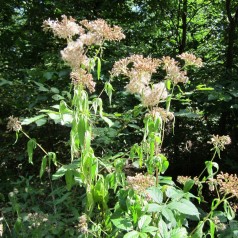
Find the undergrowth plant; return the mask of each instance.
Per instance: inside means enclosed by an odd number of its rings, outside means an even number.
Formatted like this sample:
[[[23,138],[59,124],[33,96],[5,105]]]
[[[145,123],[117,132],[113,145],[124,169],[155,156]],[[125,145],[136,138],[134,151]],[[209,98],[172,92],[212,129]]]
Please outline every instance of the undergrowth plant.
[[[106,41],[119,41],[126,37],[119,26],[110,27],[103,19],[91,21],[84,20],[77,23],[75,19],[62,16],[62,21],[48,20],[44,22],[44,30],[53,32],[55,36],[66,40],[67,45],[61,52],[62,59],[72,70],[70,75],[72,90],[72,97],[69,104],[62,99],[58,105],[53,105],[51,109],[41,110],[39,115],[21,120],[13,117],[9,118],[8,129],[24,134],[29,140],[27,144],[27,151],[30,163],[34,163],[33,154],[36,148],[40,149],[44,154],[42,160],[39,176],[42,180],[47,172],[51,201],[46,202],[52,207],[44,210],[42,205],[37,211],[32,207],[32,211],[22,205],[29,202],[23,199],[24,191],[13,191],[9,196],[9,207],[4,208],[1,221],[5,232],[13,237],[122,237],[127,238],[142,237],[175,238],[188,237],[192,238],[213,237],[223,237],[227,234],[238,235],[237,223],[234,219],[236,207],[235,201],[238,197],[238,180],[236,175],[219,172],[219,165],[214,160],[231,140],[228,136],[213,136],[210,143],[213,145],[214,155],[211,160],[206,162],[205,168],[198,177],[193,178],[189,177],[179,176],[178,183],[168,176],[163,176],[169,166],[169,161],[163,151],[164,132],[167,124],[174,122],[175,118],[174,114],[171,110],[171,103],[174,98],[174,90],[177,86],[182,93],[180,85],[188,83],[187,70],[192,67],[202,67],[202,60],[189,53],[184,53],[177,56],[177,60],[167,56],[160,59],[138,55],[132,55],[115,62],[110,74],[110,79],[106,82],[103,91],[97,94],[96,85],[96,79],[100,81],[102,64],[103,46]],[[122,150],[112,155],[97,155],[92,145],[97,129],[97,123],[111,127],[116,123],[117,117],[104,111],[101,96],[105,91],[111,103],[113,88],[111,83],[117,76],[129,81],[125,88],[130,94],[135,94],[141,103],[133,109],[133,113],[142,114],[144,126],[141,141],[126,150]],[[36,123],[42,125],[47,122],[46,118],[50,118],[54,122],[71,128],[70,134],[68,163],[63,164],[53,151],[46,151],[35,139],[30,137],[21,126]],[[209,188],[213,198],[209,209],[203,210],[200,206],[205,202],[203,193],[204,189]],[[141,168],[144,172],[129,175],[125,173],[125,167],[129,164],[135,168]],[[16,217],[15,225],[11,228],[10,217]],[[63,177],[66,185],[59,185]],[[165,76],[160,79],[158,72]],[[56,168],[56,172],[52,174],[52,168]],[[28,182],[23,179],[20,184]]]

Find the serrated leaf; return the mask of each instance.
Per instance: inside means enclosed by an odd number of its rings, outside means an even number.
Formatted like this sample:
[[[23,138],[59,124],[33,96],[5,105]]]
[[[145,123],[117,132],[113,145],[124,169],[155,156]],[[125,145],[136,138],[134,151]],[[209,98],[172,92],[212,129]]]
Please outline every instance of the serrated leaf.
[[[194,204],[188,200],[184,199],[179,200],[181,201],[173,201],[169,204],[168,205],[169,209],[173,210],[177,210],[179,212],[183,214],[189,215],[196,216],[198,217],[200,213],[199,214],[198,210]]]
[[[152,187],[148,189],[147,188],[147,192],[150,198],[155,202],[159,204],[161,204],[163,200],[163,192],[157,187]]]

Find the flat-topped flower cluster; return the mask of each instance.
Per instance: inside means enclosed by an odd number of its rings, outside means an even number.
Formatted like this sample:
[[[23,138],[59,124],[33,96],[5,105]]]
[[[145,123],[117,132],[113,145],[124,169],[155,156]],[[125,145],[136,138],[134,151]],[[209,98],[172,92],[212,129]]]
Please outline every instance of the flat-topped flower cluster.
[[[155,83],[151,83],[152,75],[154,73],[156,73],[159,67],[166,71],[166,75],[164,80],[169,80],[175,85],[180,82],[185,83],[189,80],[188,79],[186,70],[182,70],[178,62],[174,59],[168,56],[162,58],[161,60],[149,57],[144,57],[141,55],[132,55],[132,56],[116,61],[111,72],[112,77],[123,75],[129,78],[129,82],[125,87],[127,91],[133,94],[140,94],[142,103],[146,107],[153,107],[157,105],[162,101],[166,99],[169,95],[164,81],[160,81]],[[193,54],[186,53],[177,56],[185,61],[185,65],[193,65],[198,67],[202,67],[202,61],[200,58],[196,58]]]
[[[49,19],[43,22],[43,27],[45,31],[51,30],[54,35],[60,38],[66,39],[68,44],[61,52],[62,59],[72,68],[71,78],[73,83],[84,86],[91,92],[95,92],[95,83],[93,80],[92,74],[90,72],[92,69],[92,59],[87,56],[87,51],[89,46],[93,45],[97,45],[101,46],[105,41],[119,41],[126,37],[123,33],[121,28],[117,26],[110,27],[103,19],[98,19],[93,21],[83,20],[78,24],[74,18],[63,15],[61,21]],[[76,39],[72,40],[74,36]]]

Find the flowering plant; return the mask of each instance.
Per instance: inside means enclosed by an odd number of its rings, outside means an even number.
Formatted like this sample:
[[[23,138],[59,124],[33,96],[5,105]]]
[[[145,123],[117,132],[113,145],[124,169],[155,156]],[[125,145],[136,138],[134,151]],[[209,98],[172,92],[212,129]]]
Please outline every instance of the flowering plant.
[[[27,149],[30,163],[33,163],[33,152],[38,146],[44,153],[40,170],[40,179],[46,171],[49,176],[54,212],[57,213],[57,207],[63,201],[70,196],[73,189],[81,191],[80,197],[83,201],[79,211],[74,211],[72,236],[85,237],[154,237],[165,238],[187,237],[194,238],[209,235],[215,238],[215,231],[221,224],[216,212],[220,204],[224,205],[224,216],[229,220],[233,220],[235,205],[231,208],[230,199],[237,197],[237,176],[221,173],[214,177],[218,171],[218,164],[214,162],[216,154],[220,157],[220,153],[230,141],[228,136],[214,136],[211,141],[214,147],[214,155],[211,161],[207,161],[205,170],[197,177],[193,178],[180,176],[177,181],[182,184],[183,188],[178,187],[171,177],[163,176],[169,166],[169,162],[162,149],[165,125],[175,119],[171,107],[175,87],[182,83],[186,84],[189,80],[186,69],[191,66],[202,67],[202,60],[189,53],[185,53],[176,56],[185,62],[183,67],[174,59],[168,56],[157,59],[140,55],[132,55],[115,62],[110,74],[112,78],[124,76],[129,82],[124,88],[130,93],[138,96],[144,109],[144,124],[142,140],[129,148],[130,153],[119,151],[108,159],[107,164],[103,159],[96,155],[92,145],[95,117],[99,118],[112,127],[113,123],[103,109],[103,102],[99,95],[90,100],[89,95],[97,92],[96,85],[93,74],[96,68],[98,80],[101,75],[101,59],[104,41],[119,41],[125,38],[121,28],[117,26],[110,27],[104,20],[100,19],[93,21],[84,20],[77,23],[75,19],[63,15],[61,21],[47,20],[43,25],[45,31],[52,31],[54,35],[67,40],[67,45],[61,52],[62,59],[71,69],[70,77],[73,90],[73,96],[69,105],[63,100],[55,107],[58,111],[45,109],[36,117],[20,121],[13,117],[9,117],[8,130],[20,131],[29,138]],[[22,126],[34,122],[47,116],[59,124],[70,126],[70,159],[67,164],[63,164],[57,157],[55,152],[48,152],[27,134],[23,130]],[[204,184],[208,184],[210,189],[217,191],[217,197],[212,202],[210,211],[203,215],[195,204],[203,201],[202,190]],[[57,201],[54,196],[53,181],[64,177],[68,194]],[[137,173],[132,176],[125,173],[125,168],[128,161],[140,168],[144,168],[144,173]],[[109,80],[103,89],[111,100],[113,88]],[[154,75],[160,70],[165,73],[165,78],[155,78]],[[194,185],[198,185],[198,195],[193,195],[191,191]],[[17,194],[13,194],[12,203],[17,204]],[[56,166],[57,171],[51,176],[51,166]],[[210,225],[210,230],[206,230],[204,225],[208,221]],[[208,176],[201,179],[201,175],[207,170]],[[18,208],[17,215],[21,216]]]

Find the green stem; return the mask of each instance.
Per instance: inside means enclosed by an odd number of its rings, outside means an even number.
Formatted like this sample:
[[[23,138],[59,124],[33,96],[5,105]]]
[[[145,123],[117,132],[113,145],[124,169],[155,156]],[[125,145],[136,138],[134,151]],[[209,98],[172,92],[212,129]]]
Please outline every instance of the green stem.
[[[206,170],[206,169],[205,167],[198,177],[198,180]],[[217,152],[216,149],[211,160],[212,163],[214,159]]]
[[[54,190],[53,187],[52,180],[51,180],[50,165],[49,167],[48,174],[51,190],[52,194]],[[52,195],[53,205],[55,215],[57,212],[56,206],[55,203],[55,199],[54,195]],[[47,156],[48,154],[48,153],[40,144],[36,142],[36,144]],[[31,140],[31,137],[26,133],[22,130],[21,131],[27,138]]]

